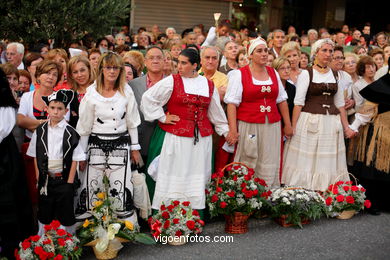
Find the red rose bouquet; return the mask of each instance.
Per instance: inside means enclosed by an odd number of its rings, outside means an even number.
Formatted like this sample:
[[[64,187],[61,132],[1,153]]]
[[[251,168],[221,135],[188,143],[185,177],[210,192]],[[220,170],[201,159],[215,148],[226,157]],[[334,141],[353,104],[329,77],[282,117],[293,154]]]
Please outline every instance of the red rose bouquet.
[[[364,199],[366,198],[365,193],[366,190],[360,185],[353,185],[352,181],[338,181],[337,183],[331,184],[325,192],[324,197],[326,205],[330,213],[334,216],[338,216],[341,212],[354,210],[355,211],[359,211],[365,207],[370,209],[371,205],[371,201]]]
[[[164,236],[178,237],[201,233],[204,222],[200,219],[199,212],[196,210],[191,208],[189,201],[185,201],[181,203],[177,199],[168,205],[162,204],[157,214],[149,218],[148,222],[150,226],[153,237]]]
[[[264,206],[269,204],[268,199],[272,192],[268,189],[265,181],[259,178],[254,178],[254,170],[240,163],[232,163],[220,171],[212,174],[209,187],[206,191],[207,197],[207,202],[209,207],[210,213],[212,217],[220,214],[227,215],[232,215],[236,212],[240,212],[247,215],[258,210]]]
[[[55,220],[50,224],[44,226],[44,235],[40,236],[38,235],[32,236],[26,239],[20,243],[20,248],[15,254],[15,258],[18,260],[36,259],[43,260],[49,259],[51,260],[74,259],[80,259],[82,249],[79,246],[79,240],[73,236],[65,230],[60,228],[60,222]]]

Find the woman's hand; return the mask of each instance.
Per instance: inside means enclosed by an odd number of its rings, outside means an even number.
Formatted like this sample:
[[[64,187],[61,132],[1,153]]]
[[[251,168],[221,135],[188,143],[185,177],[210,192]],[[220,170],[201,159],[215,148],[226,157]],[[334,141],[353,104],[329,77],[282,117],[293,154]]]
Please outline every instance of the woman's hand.
[[[139,151],[140,150],[131,150],[130,156],[131,160],[132,163],[138,165],[141,163],[142,159],[141,155]]]
[[[285,125],[283,131],[284,131],[284,135],[289,139],[290,138],[294,135],[295,132],[291,125]]]
[[[233,145],[238,142],[239,133],[237,132],[229,131],[226,137],[226,140],[229,145]]]
[[[173,115],[169,114],[169,111],[166,116],[166,118],[164,124],[170,124],[175,125],[177,121],[178,122],[180,119],[180,117],[176,115]]]
[[[83,172],[84,171],[85,171],[87,163],[86,159],[85,161],[80,161],[79,164],[79,170]]]
[[[349,139],[355,137],[358,133],[354,131],[350,128],[349,127],[344,130],[345,137]]]
[[[355,101],[352,99],[347,98],[345,101],[345,106],[343,107],[347,110],[351,108],[355,105]]]

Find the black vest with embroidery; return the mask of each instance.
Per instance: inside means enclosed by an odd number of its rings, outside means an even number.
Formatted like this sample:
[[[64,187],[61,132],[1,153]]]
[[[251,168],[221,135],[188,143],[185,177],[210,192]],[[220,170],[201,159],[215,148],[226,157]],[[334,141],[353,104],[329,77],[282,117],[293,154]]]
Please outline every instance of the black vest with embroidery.
[[[37,136],[36,143],[36,153],[37,165],[39,172],[38,191],[45,183],[46,177],[48,173],[48,139],[47,135],[48,131],[48,123],[46,122],[37,127],[36,132]],[[68,179],[69,173],[71,167],[73,154],[74,149],[76,148],[79,142],[80,137],[74,128],[69,125],[67,125],[64,132],[63,141],[63,168],[62,175],[65,181]]]

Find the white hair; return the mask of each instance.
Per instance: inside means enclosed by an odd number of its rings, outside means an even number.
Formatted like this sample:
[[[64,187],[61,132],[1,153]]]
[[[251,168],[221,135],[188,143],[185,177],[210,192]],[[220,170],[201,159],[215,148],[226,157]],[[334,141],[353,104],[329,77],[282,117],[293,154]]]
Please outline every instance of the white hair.
[[[333,48],[335,45],[335,44],[331,39],[328,38],[322,39],[316,41],[311,47],[311,58],[313,62],[315,58],[315,56],[320,48],[324,45],[327,44],[331,45]]]
[[[23,54],[24,56],[24,45],[20,43],[16,42],[11,42],[13,43],[9,43],[7,46],[7,49],[12,47],[16,47],[16,49],[19,54]]]
[[[217,57],[218,61],[220,57],[220,53],[217,47],[213,46],[204,46],[206,47],[202,47],[200,54],[201,59],[204,55],[205,51],[209,49],[213,50],[217,53]]]
[[[175,34],[176,32],[175,28],[171,27],[169,27],[166,29],[166,33],[168,36],[168,31],[173,30]]]
[[[317,30],[313,29],[309,29],[307,34],[310,35],[308,34],[314,33],[318,38],[318,34]]]
[[[120,38],[125,39],[125,35],[122,33],[118,33],[117,35],[116,33],[115,39],[119,39]]]

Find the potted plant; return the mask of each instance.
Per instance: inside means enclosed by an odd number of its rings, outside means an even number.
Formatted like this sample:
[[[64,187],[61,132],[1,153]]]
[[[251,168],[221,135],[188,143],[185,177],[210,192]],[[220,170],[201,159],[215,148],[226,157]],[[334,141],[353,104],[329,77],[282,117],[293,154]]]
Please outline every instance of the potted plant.
[[[268,203],[267,198],[272,193],[268,189],[265,181],[259,178],[254,178],[254,170],[241,163],[234,162],[226,166],[219,172],[212,174],[209,187],[206,191],[207,197],[207,201],[209,208],[211,217],[219,215],[224,215],[226,220],[225,231],[229,233],[243,233],[247,232],[247,221],[249,217],[253,212],[258,210]]]
[[[37,235],[31,236],[20,243],[20,249],[15,253],[15,257],[17,260],[40,259],[52,259],[56,260],[69,259],[80,259],[82,249],[79,246],[79,240],[73,236],[65,230],[60,228],[60,221],[54,220],[48,225],[44,225],[44,234],[41,236]]]
[[[332,216],[336,216],[338,219],[348,219],[352,218],[355,213],[365,208],[363,207],[370,208],[372,203],[364,198],[366,198],[365,193],[366,190],[360,185],[353,185],[352,181],[339,181],[334,184],[331,184],[325,192],[324,194],[324,198],[329,211]]]
[[[297,225],[302,228],[302,224],[307,224],[311,220],[320,218],[326,211],[325,201],[324,200],[319,193],[301,188],[281,187],[282,188],[273,189],[270,197],[271,209],[271,215],[275,220],[276,222],[285,227]]]
[[[108,196],[109,186],[109,179],[105,174],[103,177],[103,189],[99,189],[97,192],[97,196],[98,200],[94,202],[94,207],[91,212],[93,218],[86,219],[82,226],[77,230],[77,234],[83,246],[92,246],[95,254],[98,259],[111,259],[116,257],[119,250],[123,247],[121,243],[124,242],[134,241],[145,244],[155,244],[155,241],[148,235],[139,232],[139,227],[132,224],[132,222],[125,220],[119,220],[116,215],[114,207],[116,198]]]
[[[158,237],[160,241],[164,243],[165,241],[172,245],[181,245],[186,243],[187,241],[186,237],[193,234],[198,234],[202,232],[202,227],[204,226],[204,222],[200,218],[199,212],[196,210],[191,208],[189,201],[185,201],[181,203],[177,199],[168,205],[162,204],[160,207],[159,211],[148,220],[151,230],[153,236],[157,241]]]

